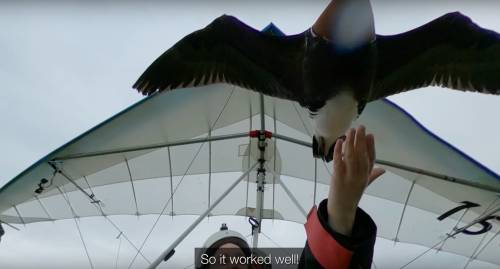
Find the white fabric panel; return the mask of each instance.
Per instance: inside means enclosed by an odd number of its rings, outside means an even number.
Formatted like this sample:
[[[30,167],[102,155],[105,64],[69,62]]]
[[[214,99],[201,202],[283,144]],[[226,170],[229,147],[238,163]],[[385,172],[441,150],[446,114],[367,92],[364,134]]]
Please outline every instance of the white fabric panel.
[[[169,202],[163,214],[172,214],[172,202],[167,201],[171,198],[171,182],[174,186],[174,180],[171,181],[169,177],[160,177],[162,178],[157,178],[146,180],[135,181],[134,184],[139,212],[158,212],[158,213],[162,211],[165,203]]]
[[[377,158],[381,160],[392,161],[405,165],[469,180],[498,188],[500,184],[498,179],[498,175],[491,171],[486,171],[486,168],[478,169],[481,165],[462,153],[434,135],[430,133],[406,112],[392,103],[386,100],[381,100],[367,105],[365,110],[358,120],[354,124],[364,124],[371,133],[375,134],[377,145]]]
[[[305,110],[301,108],[299,104],[284,100],[275,98],[265,97],[265,112],[268,116],[272,118],[275,111],[276,117],[280,122],[302,134],[305,141],[312,141],[311,135],[313,130],[307,114]],[[286,134],[283,131],[278,128],[278,133]]]
[[[229,195],[224,198],[220,203],[212,212],[213,215],[234,215],[242,208],[246,207],[247,180],[242,180]],[[212,205],[229,187],[232,184],[240,177],[242,173],[226,173],[224,174],[217,174],[213,175],[211,180],[212,184],[210,191],[210,199]],[[255,191],[256,187],[254,183],[249,183],[248,186],[249,193],[247,194],[252,197],[255,197]],[[251,207],[255,207],[255,203],[247,205]],[[206,209],[209,207],[207,206],[202,209]]]
[[[382,178],[379,179],[374,183],[370,185],[366,192],[371,195],[372,195],[392,201],[404,204],[411,187],[412,183],[408,180],[390,172],[392,171],[387,171]]]

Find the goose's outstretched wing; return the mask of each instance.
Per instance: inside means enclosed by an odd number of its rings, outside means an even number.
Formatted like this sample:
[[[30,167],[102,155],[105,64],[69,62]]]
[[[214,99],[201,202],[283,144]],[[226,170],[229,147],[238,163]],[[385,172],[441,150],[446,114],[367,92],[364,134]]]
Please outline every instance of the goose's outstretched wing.
[[[145,95],[150,95],[158,91],[169,90],[186,87],[197,86],[220,82],[224,82],[261,92],[268,95],[294,100],[300,99],[301,92],[300,73],[302,69],[297,58],[302,56],[303,39],[301,35],[280,37],[260,32],[246,25],[234,17],[223,15],[204,28],[188,35],[181,40],[155,60],[140,77],[133,87]]]
[[[408,32],[391,36],[377,36],[378,61],[377,66],[377,73],[370,101],[401,92],[428,86],[440,86],[465,91],[474,91],[492,94],[500,94],[500,34],[493,31],[481,28],[459,12],[447,14],[429,23]]]

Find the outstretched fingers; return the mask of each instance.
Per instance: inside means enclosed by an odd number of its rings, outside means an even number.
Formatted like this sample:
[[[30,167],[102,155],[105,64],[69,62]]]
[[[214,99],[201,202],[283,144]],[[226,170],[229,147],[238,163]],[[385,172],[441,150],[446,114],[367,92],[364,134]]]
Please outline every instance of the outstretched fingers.
[[[368,134],[367,136],[366,134],[366,143],[369,161],[370,163],[370,174],[368,178],[368,185],[371,184],[374,180],[378,178],[385,173],[385,169],[384,169],[380,167],[374,167],[376,153],[375,152],[375,146],[374,137],[372,134]]]
[[[356,152],[356,154],[360,155],[360,157],[364,157],[365,154],[367,149],[366,136],[365,131],[365,127],[362,125],[360,125],[357,129],[355,133],[354,145]]]
[[[368,156],[371,166],[373,166],[375,159],[376,154],[375,153],[375,149],[374,136],[371,134],[367,134],[366,137],[366,145]]]
[[[343,165],[342,156],[342,150],[344,142],[344,140],[342,139],[338,139],[335,144],[334,148],[333,157],[334,163],[334,167],[341,167],[342,163]]]
[[[354,145],[355,135],[355,131],[352,127],[347,133],[346,137],[345,146],[345,155],[346,159],[351,160],[354,155]]]

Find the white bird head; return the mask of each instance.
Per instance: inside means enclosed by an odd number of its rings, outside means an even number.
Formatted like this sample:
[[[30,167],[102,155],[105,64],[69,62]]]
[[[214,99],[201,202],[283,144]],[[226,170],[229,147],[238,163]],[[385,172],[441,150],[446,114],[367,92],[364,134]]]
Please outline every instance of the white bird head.
[[[345,134],[358,114],[358,103],[349,91],[343,91],[338,94],[326,102],[325,105],[316,112],[311,112],[310,117],[311,117],[314,129],[313,142],[313,157],[320,158],[328,162],[332,160],[334,145],[339,138],[345,137]]]

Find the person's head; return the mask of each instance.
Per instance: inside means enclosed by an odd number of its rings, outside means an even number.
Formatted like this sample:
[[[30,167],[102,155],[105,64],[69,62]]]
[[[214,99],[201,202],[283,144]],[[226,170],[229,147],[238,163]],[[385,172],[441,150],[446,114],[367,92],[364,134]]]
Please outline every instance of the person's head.
[[[211,235],[205,242],[200,254],[205,254],[204,258],[199,260],[197,266],[198,269],[246,269],[251,267],[245,265],[231,264],[231,258],[236,259],[243,257],[247,257],[251,255],[251,250],[243,235],[235,231],[227,229],[227,224],[223,223],[219,231]],[[208,262],[209,257],[214,257],[215,259],[212,258],[212,262]]]

